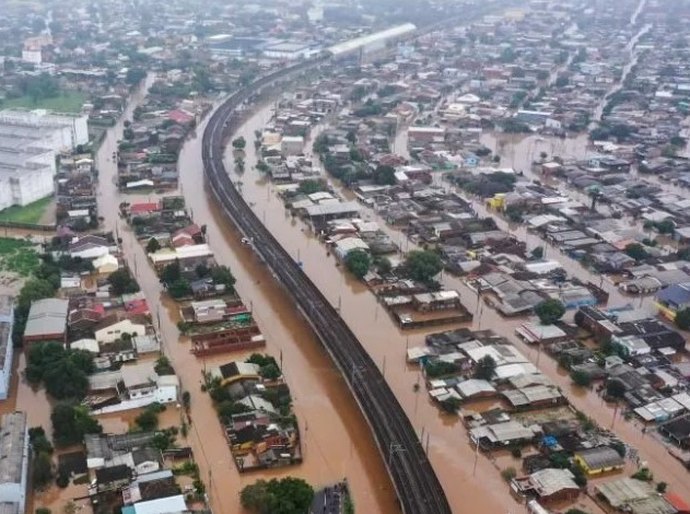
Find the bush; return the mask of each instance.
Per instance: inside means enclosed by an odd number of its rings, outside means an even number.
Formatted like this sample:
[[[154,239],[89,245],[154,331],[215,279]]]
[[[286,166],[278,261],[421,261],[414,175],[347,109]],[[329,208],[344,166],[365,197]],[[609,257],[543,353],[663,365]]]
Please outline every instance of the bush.
[[[551,325],[560,319],[565,313],[565,307],[562,302],[556,299],[547,299],[536,305],[534,309],[535,313],[539,318],[542,325]]]
[[[659,482],[656,487],[656,491],[661,494],[663,494],[666,492],[667,488],[667,483],[662,481],[663,482]]]
[[[646,467],[642,467],[635,473],[631,475],[631,478],[647,482],[651,482],[653,479],[653,475],[651,471]]]
[[[357,278],[361,279],[368,273],[371,263],[371,259],[369,255],[366,251],[360,249],[356,249],[347,253],[345,257],[345,264],[348,270]]]
[[[675,320],[675,324],[679,329],[684,330],[690,330],[690,308],[685,308],[680,310],[676,313]]]
[[[243,488],[240,497],[242,506],[253,513],[264,514],[302,514],[307,511],[313,501],[314,493],[313,488],[304,480],[292,477],[287,477],[279,480],[275,479],[268,481],[261,479],[254,483]]]
[[[517,475],[516,469],[513,467],[509,467],[502,470],[501,473],[502,478],[507,482],[509,482],[514,479]]]
[[[128,268],[122,268],[110,274],[108,278],[108,282],[110,285],[112,294],[119,296],[125,294],[129,294],[139,292],[140,288],[137,282],[131,274]]]
[[[573,370],[570,374],[571,380],[577,385],[582,387],[586,387],[590,386],[591,382],[591,376],[587,372],[580,370]]]
[[[517,447],[513,447],[511,450],[511,454],[514,458],[518,459],[522,457],[522,452],[521,448]]]
[[[86,407],[69,403],[58,403],[53,409],[51,415],[51,419],[53,427],[53,434],[56,445],[63,446],[79,443],[83,440],[85,434],[96,433],[102,433],[102,428],[98,421],[90,415]]]

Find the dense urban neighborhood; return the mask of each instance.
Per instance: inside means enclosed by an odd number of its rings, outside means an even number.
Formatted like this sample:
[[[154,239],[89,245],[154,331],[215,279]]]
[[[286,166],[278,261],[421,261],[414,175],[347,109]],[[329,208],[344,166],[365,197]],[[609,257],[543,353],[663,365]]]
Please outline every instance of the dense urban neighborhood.
[[[690,514],[690,66],[690,1],[635,0],[331,1],[228,3],[9,0],[0,12],[0,501],[7,514],[104,513],[334,514],[377,513]]]

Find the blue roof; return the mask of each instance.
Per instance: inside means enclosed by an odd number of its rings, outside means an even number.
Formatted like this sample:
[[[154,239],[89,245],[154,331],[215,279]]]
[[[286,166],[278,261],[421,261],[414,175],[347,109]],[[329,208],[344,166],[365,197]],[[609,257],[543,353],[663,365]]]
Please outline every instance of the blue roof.
[[[682,305],[690,303],[690,281],[685,283],[671,285],[661,290],[657,295],[657,300],[677,305]]]

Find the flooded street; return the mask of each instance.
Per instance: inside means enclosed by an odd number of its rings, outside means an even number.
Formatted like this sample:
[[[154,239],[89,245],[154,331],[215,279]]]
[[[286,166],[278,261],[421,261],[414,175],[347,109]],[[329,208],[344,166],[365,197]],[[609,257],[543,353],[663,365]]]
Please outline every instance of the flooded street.
[[[405,364],[405,347],[422,344],[427,330],[401,332],[365,286],[340,269],[333,256],[328,256],[325,247],[314,238],[304,223],[288,214],[269,181],[254,169],[256,158],[252,149],[246,156],[246,171],[241,176],[230,170],[232,180],[240,183],[243,195],[260,218],[295,259],[302,262],[305,271],[333,305],[341,308],[341,313],[382,371],[417,430],[430,436],[430,458],[454,508],[467,505],[469,495],[476,486],[472,477],[473,450],[468,443],[467,433],[456,418],[444,415],[431,403],[423,389],[415,394],[413,385],[421,380],[418,368]],[[557,362],[546,356],[539,357],[536,350],[517,340],[513,332],[522,319],[505,319],[476,299],[476,295],[460,279],[444,274],[443,281],[446,286],[460,291],[465,305],[475,316],[473,328],[491,328],[512,341],[556,383],[566,392],[575,406],[594,418],[601,426],[610,427],[615,409],[596,396],[573,386],[568,375],[557,367]],[[640,449],[641,458],[651,465],[659,477],[684,496],[690,498],[690,483],[686,480],[682,466],[665,452],[660,442],[649,435],[645,437],[635,424],[618,419],[615,426],[624,440]],[[471,497],[473,512],[491,512],[515,509],[515,505],[493,464],[487,458],[479,458],[477,474],[492,492],[491,496]],[[542,143],[554,154],[579,154],[586,147],[586,137],[569,140],[537,141],[526,139],[516,145],[513,159],[531,163],[531,154],[540,152]],[[267,106],[259,111],[244,124],[239,133],[249,141],[270,117],[271,106]],[[572,274],[584,280],[600,281],[600,276],[592,274],[551,247],[546,256],[559,259]],[[372,210],[362,207],[362,216],[379,222],[380,227],[408,250],[414,247],[401,232],[386,226]],[[196,205],[202,200],[201,190],[183,178],[186,199],[194,205],[195,214],[201,222],[206,222],[204,215],[198,214]],[[499,226],[527,239],[532,247],[543,243],[537,236],[529,234],[521,227],[511,227],[500,219]],[[611,295],[611,305],[620,305],[637,299],[622,296],[613,285],[604,279],[603,286]],[[253,289],[240,291],[247,300],[255,294]],[[226,157],[226,167],[232,171],[231,156]],[[263,310],[258,311],[262,325],[268,324],[261,318]],[[216,223],[227,224],[224,220],[213,219]],[[220,247],[217,240],[210,243]]]
[[[337,371],[283,291],[278,288],[264,267],[257,262],[247,247],[241,244],[205,192],[201,163],[200,137],[204,128],[199,128],[184,147],[179,162],[181,186],[196,223],[208,226],[207,237],[219,263],[229,265],[237,279],[237,290],[247,304],[251,306],[267,341],[267,351],[277,357],[282,351],[285,376],[293,394],[295,412],[300,423],[304,464],[294,467],[239,476],[210,398],[200,390],[203,369],[233,360],[246,358],[248,354],[236,353],[199,360],[191,354],[189,342],[180,338],[176,324],[179,319],[177,304],[161,293],[161,285],[134,235],[117,216],[119,202],[145,200],[148,196],[119,195],[114,180],[116,168],[110,157],[116,148],[117,138],[111,130],[97,157],[100,176],[99,206],[107,228],[118,231],[129,266],[134,270],[151,307],[154,319],[159,318],[164,351],[171,361],[184,389],[191,393],[191,428],[187,443],[193,447],[202,478],[207,482],[212,506],[215,512],[228,514],[240,512],[239,493],[243,486],[263,477],[293,475],[305,478],[317,487],[347,478],[353,488],[355,504],[365,512],[393,512],[397,510],[393,490],[366,424]],[[119,422],[109,420],[116,428]]]

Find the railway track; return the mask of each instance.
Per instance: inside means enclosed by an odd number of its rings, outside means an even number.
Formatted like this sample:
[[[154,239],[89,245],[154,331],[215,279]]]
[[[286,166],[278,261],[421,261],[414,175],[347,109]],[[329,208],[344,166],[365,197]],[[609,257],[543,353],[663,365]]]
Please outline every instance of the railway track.
[[[290,77],[317,67],[329,57],[325,56],[276,71],[259,79],[230,96],[212,115],[203,135],[202,156],[205,176],[216,199],[228,217],[244,236],[251,241],[256,252],[293,299],[340,371],[367,421],[394,485],[402,511],[407,514],[450,514],[451,510],[442,487],[410,421],[378,368],[360,342],[335,309],[254,213],[230,180],[223,162],[224,142],[236,123],[238,107],[266,87],[275,85]]]

